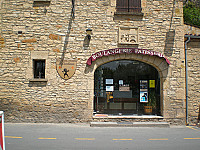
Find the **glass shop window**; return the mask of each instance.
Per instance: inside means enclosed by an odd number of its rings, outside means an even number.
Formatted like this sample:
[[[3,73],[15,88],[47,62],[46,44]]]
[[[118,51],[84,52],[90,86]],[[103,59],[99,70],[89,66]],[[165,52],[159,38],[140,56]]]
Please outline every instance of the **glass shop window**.
[[[44,79],[45,77],[45,60],[33,60],[34,75],[34,78],[39,78],[40,80],[40,78]]]
[[[117,0],[116,7],[117,12],[131,12],[140,13],[142,9],[141,6],[141,0]]]
[[[118,60],[109,62],[100,66],[95,70],[94,77],[94,113],[114,115],[161,115],[160,102],[160,79],[158,71],[152,66],[148,64],[139,61],[133,60]]]

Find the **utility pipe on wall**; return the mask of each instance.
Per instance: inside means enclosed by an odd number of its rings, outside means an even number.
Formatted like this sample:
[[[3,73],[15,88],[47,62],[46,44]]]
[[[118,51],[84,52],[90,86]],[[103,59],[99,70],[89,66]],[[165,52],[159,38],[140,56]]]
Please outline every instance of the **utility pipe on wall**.
[[[190,40],[190,36],[186,37],[188,38],[186,42],[185,43],[185,65],[186,79],[186,125],[188,125],[188,70],[187,55],[187,42],[188,44]]]

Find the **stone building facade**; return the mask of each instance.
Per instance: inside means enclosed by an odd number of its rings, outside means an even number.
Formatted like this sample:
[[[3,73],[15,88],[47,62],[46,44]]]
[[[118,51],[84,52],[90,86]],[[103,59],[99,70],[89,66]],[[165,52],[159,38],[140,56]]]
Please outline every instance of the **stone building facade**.
[[[196,124],[197,117],[196,116],[200,115],[200,100],[199,91],[198,89],[200,88],[199,81],[199,73],[200,71],[199,66],[200,66],[199,62],[200,56],[199,57],[200,43],[200,36],[199,38],[200,32],[200,28],[188,25],[185,25],[185,34],[186,32],[185,41],[189,40],[188,39],[188,36],[191,37],[187,45],[188,72],[188,112],[189,122]]]
[[[179,0],[142,0],[138,2],[140,6],[139,11],[125,12],[118,10],[119,1],[113,0],[19,0],[0,0],[0,18],[1,22],[0,31],[0,45],[1,49],[0,54],[0,90],[0,109],[5,111],[5,120],[8,122],[89,122],[93,120],[98,121],[166,121],[173,124],[185,124],[186,120],[186,99],[185,50],[184,37],[187,28],[183,23],[183,2]],[[95,70],[104,64],[120,60],[130,60],[142,62],[151,66],[157,70],[159,75],[159,115],[122,115],[119,110],[119,115],[94,114],[94,110]],[[197,37],[195,47],[192,46],[192,42],[188,44],[189,86],[189,123],[194,123],[198,117],[199,93],[199,75],[199,57],[198,53],[199,49],[199,44]],[[37,64],[44,64],[44,75],[37,74]],[[97,58],[89,64],[88,61],[93,54],[98,54]],[[65,63],[69,65],[75,62],[68,71],[63,69]],[[113,53],[109,55],[107,50],[118,50],[121,49],[120,53]],[[86,29],[92,29],[92,35],[86,33]],[[105,55],[100,57],[99,52],[103,52]],[[71,68],[75,72],[71,72]],[[67,76],[71,74],[69,78]]]

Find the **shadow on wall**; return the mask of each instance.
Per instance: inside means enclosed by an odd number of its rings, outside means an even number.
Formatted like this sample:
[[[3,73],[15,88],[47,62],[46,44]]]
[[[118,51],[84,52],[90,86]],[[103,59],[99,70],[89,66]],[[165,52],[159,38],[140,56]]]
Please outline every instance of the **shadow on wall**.
[[[164,52],[165,56],[169,56],[168,57],[172,55],[174,46],[175,34],[175,30],[171,30],[167,32],[166,35],[165,47]]]
[[[85,74],[92,73],[94,69],[94,64],[96,63],[92,63],[92,65],[90,66],[86,64],[86,65],[84,72]]]
[[[72,23],[75,18],[74,14],[75,12],[74,4],[74,0],[72,0],[72,7],[71,14],[68,26],[67,30],[67,34],[66,34],[64,43],[62,55],[60,63],[61,67],[63,64],[63,60],[64,62],[65,55],[67,48],[69,40],[70,32],[72,27]],[[69,52],[71,56],[72,57],[73,57],[71,52]]]
[[[170,29],[166,34],[166,39],[165,44],[164,55],[169,57],[172,56],[173,52],[174,45],[175,35],[175,31],[176,30],[172,29],[173,22],[172,24],[174,16],[176,1],[176,0],[173,1],[173,6],[171,18],[170,25]]]
[[[88,49],[90,44],[90,39],[86,36],[84,39],[83,45],[84,49]]]

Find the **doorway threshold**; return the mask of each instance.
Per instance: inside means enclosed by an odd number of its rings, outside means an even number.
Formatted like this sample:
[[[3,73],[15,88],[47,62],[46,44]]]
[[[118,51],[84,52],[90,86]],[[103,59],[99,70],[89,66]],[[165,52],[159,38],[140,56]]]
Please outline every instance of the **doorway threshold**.
[[[116,115],[102,114],[95,114],[94,116],[93,114],[93,119],[103,118],[112,119],[163,119],[163,116],[151,115],[136,115],[138,114],[130,115]]]

